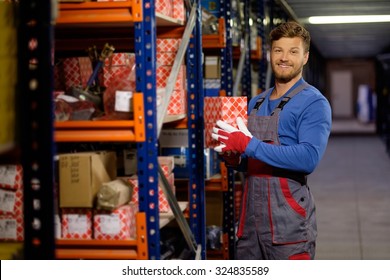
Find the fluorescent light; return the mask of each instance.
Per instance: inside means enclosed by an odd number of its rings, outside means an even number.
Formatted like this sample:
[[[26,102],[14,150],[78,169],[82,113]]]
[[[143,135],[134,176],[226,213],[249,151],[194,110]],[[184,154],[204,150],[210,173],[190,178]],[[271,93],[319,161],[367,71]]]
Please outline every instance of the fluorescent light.
[[[309,17],[307,21],[311,24],[330,24],[351,23],[363,23],[384,22],[390,22],[390,15],[362,15],[358,16],[317,16]]]

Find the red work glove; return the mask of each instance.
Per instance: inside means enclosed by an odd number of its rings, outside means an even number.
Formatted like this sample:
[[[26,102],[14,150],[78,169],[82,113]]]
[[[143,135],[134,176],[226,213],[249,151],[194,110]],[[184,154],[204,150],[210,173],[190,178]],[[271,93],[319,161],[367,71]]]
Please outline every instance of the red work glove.
[[[247,146],[251,139],[252,138],[239,131],[235,131],[230,133],[225,131],[221,129],[218,129],[217,132],[213,138],[221,142],[221,143],[225,145],[225,147],[221,147],[221,152],[231,151],[241,153],[239,154],[244,153]]]
[[[241,158],[239,153],[232,152],[228,151],[229,152],[220,153],[220,155],[225,163],[225,165],[229,167],[230,166],[232,167],[237,166],[240,164]]]
[[[252,137],[252,135],[247,128],[241,118],[237,118],[236,120],[239,130],[230,125],[222,121],[217,121],[217,126],[219,127],[214,127],[213,130],[212,138],[222,143],[223,144],[213,149],[218,152],[232,151],[240,153],[244,153],[247,146]]]

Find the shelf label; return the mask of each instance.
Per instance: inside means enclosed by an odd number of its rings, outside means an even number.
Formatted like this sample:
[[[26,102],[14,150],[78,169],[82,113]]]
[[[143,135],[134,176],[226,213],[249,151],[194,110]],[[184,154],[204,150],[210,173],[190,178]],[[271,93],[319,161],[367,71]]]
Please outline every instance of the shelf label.
[[[133,92],[129,91],[125,91],[117,90],[115,93],[115,111],[124,112],[131,112],[132,110],[131,101],[133,94]]]
[[[111,214],[113,215],[101,215],[99,216],[100,220],[101,232],[104,234],[110,235],[114,235],[120,233],[121,229],[121,221],[119,216],[117,215]]]
[[[69,233],[72,234],[78,233],[79,234],[83,234],[89,230],[89,226],[88,219],[86,215],[71,214],[67,214],[68,223],[69,229]]]

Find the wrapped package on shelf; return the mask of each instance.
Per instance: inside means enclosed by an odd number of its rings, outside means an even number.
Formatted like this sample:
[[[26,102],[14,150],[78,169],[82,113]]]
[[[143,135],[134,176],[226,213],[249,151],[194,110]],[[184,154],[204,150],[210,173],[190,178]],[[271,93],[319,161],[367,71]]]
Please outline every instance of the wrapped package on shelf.
[[[157,53],[168,52],[177,52],[180,46],[182,39],[170,38],[157,38],[156,41],[156,49]]]
[[[163,15],[170,17],[172,17],[173,8],[172,4],[172,0],[156,0],[155,3],[155,11],[162,14]]]
[[[21,165],[0,165],[0,188],[6,189],[10,189],[14,190],[21,189],[23,186],[23,169]]]
[[[112,58],[107,59],[105,63],[110,63],[104,67],[104,77],[106,89],[103,95],[104,113],[104,117],[100,119],[130,120],[133,112],[132,103],[133,94],[136,88],[135,67],[135,58],[134,54],[119,53],[113,54]]]
[[[218,141],[214,140],[211,136],[213,127],[215,126],[217,120],[221,120],[237,128],[236,121],[237,117],[242,117],[246,123],[247,119],[247,97],[235,97],[221,96],[219,97],[205,97],[204,102],[204,110],[205,132],[205,147],[211,148],[215,147],[219,145]]]
[[[186,19],[186,13],[185,9],[184,2],[183,0],[173,0],[173,6],[172,17],[175,19],[177,19],[184,22]]]
[[[186,90],[182,88],[183,89],[177,90],[173,90],[172,94],[171,95],[166,114],[169,116],[186,114],[187,112],[187,94]],[[161,88],[157,90],[157,106],[161,106],[162,102],[166,95],[165,88]]]
[[[97,194],[97,204],[96,209],[109,210],[111,211],[129,202],[131,198],[132,192],[132,186],[126,181],[121,179],[117,179],[109,182],[103,183],[99,190]]]
[[[0,188],[0,215],[12,215],[19,216],[23,217],[23,189],[21,188],[16,190],[4,189]]]
[[[157,66],[156,75],[156,79],[157,88],[165,88],[167,85],[167,81],[171,72],[173,66],[169,66],[163,65],[158,67]],[[174,89],[177,90],[185,89],[186,83],[186,69],[185,65],[180,65],[179,74],[178,72],[176,83],[175,81]]]
[[[138,211],[138,205],[132,203],[128,203],[130,204],[123,205],[113,211],[95,210],[93,220],[94,234],[94,239],[101,240],[117,240],[136,239],[136,214]]]
[[[89,79],[93,72],[91,60],[87,57],[70,57],[62,60],[59,64],[60,69],[58,69],[59,73],[58,77],[63,77],[64,81],[65,89],[67,91],[72,87],[80,87],[85,88]]]
[[[0,165],[0,236],[0,240],[19,241],[24,241],[24,231],[23,186],[23,169],[21,165]]]
[[[126,72],[129,68],[132,69],[135,65],[135,53],[113,53],[110,57],[105,59],[104,63],[103,72],[104,81],[103,83],[105,87],[113,83],[117,82],[115,78],[117,75],[121,75],[121,72]],[[135,73],[130,77],[135,82]]]
[[[91,120],[98,110],[93,102],[86,100],[81,100],[72,96],[67,95],[63,94],[64,95],[58,95],[54,101],[55,107],[55,117],[56,121],[79,120]]]
[[[0,240],[3,241],[23,241],[24,239],[24,223],[23,216],[19,215],[13,215],[10,214],[6,215],[0,215]]]
[[[174,157],[172,156],[158,156],[158,161],[164,173],[164,175],[169,176],[173,171],[175,166],[174,163]]]
[[[92,239],[93,235],[92,230],[92,217],[93,213],[91,208],[62,208],[61,221],[61,233],[63,239],[79,239],[88,240]]]

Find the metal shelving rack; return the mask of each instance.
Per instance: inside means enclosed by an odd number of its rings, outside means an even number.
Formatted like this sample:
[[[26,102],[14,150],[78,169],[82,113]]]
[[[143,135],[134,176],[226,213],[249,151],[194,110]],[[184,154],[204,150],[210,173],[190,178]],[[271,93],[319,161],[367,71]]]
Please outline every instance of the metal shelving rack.
[[[187,120],[189,132],[188,131],[189,163],[189,196],[190,226],[196,242],[201,247],[200,258],[206,259],[206,240],[205,195],[205,176],[203,168],[198,168],[204,166],[204,126],[203,109],[204,105],[203,76],[203,66],[201,60],[196,58],[202,57],[202,27],[201,8],[200,1],[195,1],[197,5],[195,26],[192,35],[187,52],[187,79],[188,87],[187,100],[188,120]]]
[[[267,89],[266,88],[266,81],[267,61],[266,38],[265,33],[266,35],[265,24],[266,17],[265,10],[265,0],[261,0],[256,3],[257,10],[256,8],[257,21],[255,22],[257,31],[257,35],[261,38],[261,57],[258,62],[259,63],[258,86],[258,92],[262,92]]]
[[[18,76],[19,82],[18,93],[18,103],[21,107],[21,115],[18,120],[21,127],[21,162],[23,167],[24,201],[24,228],[25,232],[24,253],[24,259],[55,259],[54,229],[53,160],[54,153],[53,136],[53,115],[52,92],[53,87],[51,54],[53,34],[51,5],[52,1],[46,0],[19,1],[18,56]],[[34,66],[29,63],[34,62]]]
[[[221,91],[227,96],[233,96],[233,63],[232,59],[233,55],[231,31],[231,2],[220,0],[221,14],[225,21],[226,35],[226,47],[221,49]],[[233,207],[234,203],[234,186],[235,182],[234,175],[234,171],[230,168],[229,168],[226,175],[227,181],[227,190],[223,192],[223,231],[227,238],[227,243],[229,255],[229,259],[235,259],[235,216]]]
[[[251,89],[251,83],[252,79],[251,68],[252,70],[251,63],[251,40],[257,38],[251,38],[251,33],[249,21],[250,15],[249,13],[251,8],[251,4],[249,0],[245,0],[243,1],[244,5],[244,35],[247,41],[244,47],[245,49],[245,56],[243,73],[241,82],[242,88],[242,96],[247,96],[249,100],[252,96]]]
[[[173,28],[178,27],[176,23],[160,17],[156,18],[154,0],[101,3],[88,2],[80,4],[60,4],[63,10],[57,24],[69,24],[114,23],[134,28],[134,45],[136,57],[136,90],[134,108],[134,120],[107,122],[77,122],[54,123],[52,94],[53,88],[52,55],[54,38],[53,15],[55,8],[52,1],[20,1],[19,56],[20,95],[23,114],[20,118],[23,127],[22,144],[25,192],[25,235],[24,258],[29,259],[53,259],[59,256],[66,258],[73,258],[79,254],[80,258],[90,258],[92,253],[97,258],[109,258],[160,259],[160,246],[158,200],[157,125],[156,110],[156,23],[162,21]],[[53,190],[54,174],[53,159],[55,152],[55,142],[67,142],[71,141],[136,142],[137,146],[140,212],[137,216],[137,230],[138,240],[119,242],[98,242],[94,240],[83,242],[60,240],[56,242],[54,238],[54,199]],[[197,135],[192,140],[190,147],[193,154],[191,178],[190,225],[197,243],[202,247],[201,258],[205,253],[204,182],[199,166],[203,166],[203,153],[199,153],[203,145],[203,137],[197,138],[203,131],[203,98],[202,69],[198,59],[201,55],[200,8],[198,3],[197,22],[191,39],[193,48],[189,48],[187,61],[191,66],[189,88],[190,95],[188,107],[190,114],[188,122],[191,135]],[[121,249],[110,255],[105,252],[105,246]],[[31,59],[38,62],[36,67],[30,66]],[[113,8],[108,15],[104,8]],[[94,247],[90,254],[85,250]],[[89,17],[83,16],[87,10]],[[67,246],[74,248],[66,251]],[[38,41],[37,45],[30,44]]]

